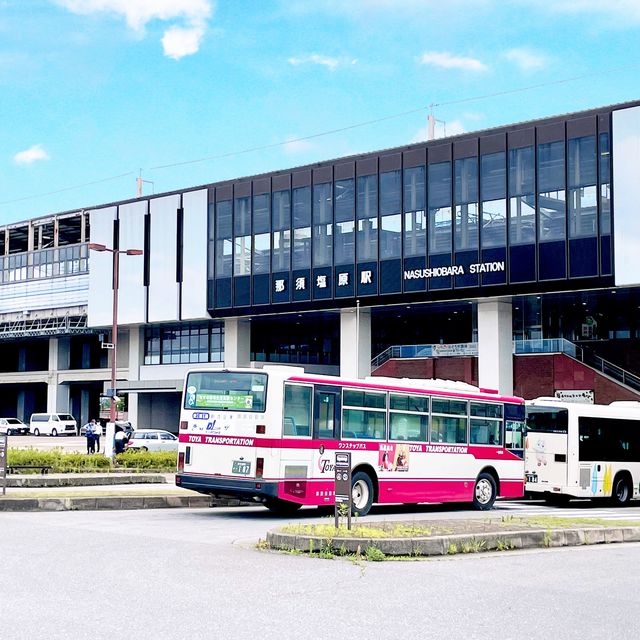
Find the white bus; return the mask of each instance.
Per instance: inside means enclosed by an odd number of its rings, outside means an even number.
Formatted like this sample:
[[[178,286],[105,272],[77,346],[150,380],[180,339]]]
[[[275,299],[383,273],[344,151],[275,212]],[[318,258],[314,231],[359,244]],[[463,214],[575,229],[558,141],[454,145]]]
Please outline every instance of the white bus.
[[[615,505],[624,505],[640,494],[640,404],[633,402],[615,402],[610,405],[597,405],[565,402],[552,398],[542,398],[526,402],[527,428],[525,451],[526,492],[558,503],[573,498],[608,498]]]
[[[334,466],[336,450],[352,452],[352,491],[355,513],[365,515],[374,503],[470,502],[480,509],[490,509],[496,497],[522,497],[524,486],[524,463],[517,448],[524,430],[524,400],[514,397],[504,397],[463,384],[434,381],[380,378],[360,380],[306,374],[301,367],[267,367],[263,369],[193,370],[186,376],[180,422],[177,485],[208,494],[260,501],[273,511],[292,512],[304,505],[334,505]]]

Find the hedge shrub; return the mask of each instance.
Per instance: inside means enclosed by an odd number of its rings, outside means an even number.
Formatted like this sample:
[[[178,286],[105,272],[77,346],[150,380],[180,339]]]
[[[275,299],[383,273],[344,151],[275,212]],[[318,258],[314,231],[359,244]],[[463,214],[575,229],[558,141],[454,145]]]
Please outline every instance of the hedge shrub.
[[[130,451],[116,455],[116,467],[121,468],[141,470],[149,470],[171,472],[176,471],[177,461],[177,452],[161,452]]]
[[[58,449],[48,451],[33,449],[17,449],[9,448],[7,462],[8,466],[19,465],[37,465],[50,466],[52,473],[116,471],[125,469],[129,470],[171,472],[176,471],[177,459],[177,452],[151,452],[133,451],[117,455],[115,465],[109,458],[99,454],[89,455],[78,453],[65,453]],[[20,470],[20,473],[40,473],[38,469],[32,470]]]

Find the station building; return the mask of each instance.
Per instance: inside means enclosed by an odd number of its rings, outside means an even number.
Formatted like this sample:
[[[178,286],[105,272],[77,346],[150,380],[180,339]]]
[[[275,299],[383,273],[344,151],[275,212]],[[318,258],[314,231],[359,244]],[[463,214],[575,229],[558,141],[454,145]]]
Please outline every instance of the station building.
[[[556,393],[589,397],[598,402],[640,399],[640,101],[527,122],[171,192],[85,208],[0,227],[0,414],[27,420],[33,411],[71,412],[81,423],[94,416],[109,379],[112,308],[112,254],[89,251],[89,241],[122,250],[143,248],[143,256],[120,256],[117,393],[125,398],[128,417],[137,426],[176,429],[183,377],[188,368],[298,364],[313,372],[362,377],[368,375],[453,378],[529,398]]]

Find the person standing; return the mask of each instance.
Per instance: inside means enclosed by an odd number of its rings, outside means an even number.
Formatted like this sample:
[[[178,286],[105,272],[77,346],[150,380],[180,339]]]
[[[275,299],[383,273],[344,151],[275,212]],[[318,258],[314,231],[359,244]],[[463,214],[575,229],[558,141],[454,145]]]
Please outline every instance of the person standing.
[[[84,426],[85,431],[85,435],[87,442],[87,454],[93,454],[95,449],[94,432],[94,422],[93,420],[89,422]]]
[[[94,427],[94,447],[95,453],[100,453],[100,439],[102,435],[102,426],[100,422],[94,419],[92,420]]]

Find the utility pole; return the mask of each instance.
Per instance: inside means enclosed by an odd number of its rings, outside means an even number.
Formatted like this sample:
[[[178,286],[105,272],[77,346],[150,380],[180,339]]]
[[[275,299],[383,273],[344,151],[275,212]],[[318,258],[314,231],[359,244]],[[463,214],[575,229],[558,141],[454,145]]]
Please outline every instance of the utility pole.
[[[143,184],[145,183],[150,184],[154,186],[154,181],[143,180],[142,175],[142,169],[139,170],[139,175],[136,180],[136,197],[140,199],[143,195]],[[152,194],[153,192],[153,186],[152,188]]]
[[[427,137],[427,141],[431,141],[435,139],[435,129],[436,123],[442,124],[444,129],[444,137],[446,137],[446,121],[435,119],[433,112],[433,107],[437,105],[433,104],[429,104],[430,111],[428,117]]]

